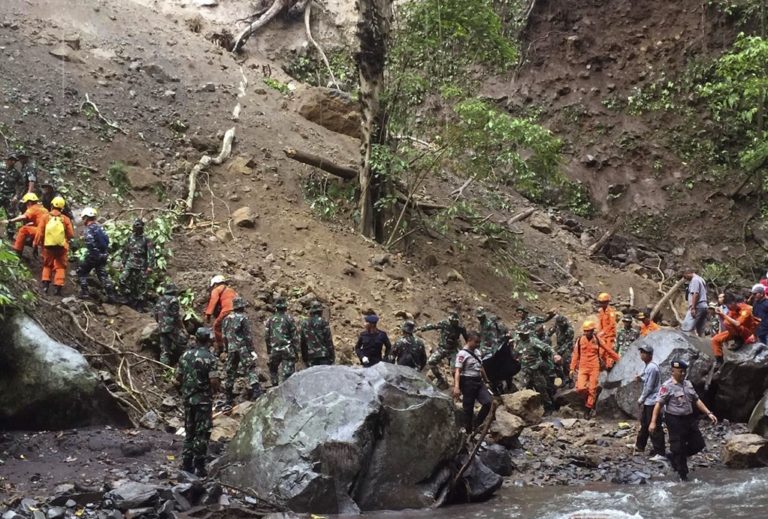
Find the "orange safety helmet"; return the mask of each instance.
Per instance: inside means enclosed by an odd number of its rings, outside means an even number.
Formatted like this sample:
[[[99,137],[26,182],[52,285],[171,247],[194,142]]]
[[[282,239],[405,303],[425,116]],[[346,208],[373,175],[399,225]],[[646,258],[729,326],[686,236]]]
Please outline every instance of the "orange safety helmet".
[[[590,330],[594,331],[596,328],[596,324],[594,321],[588,320],[583,323],[582,327],[582,331],[590,331]]]
[[[597,297],[597,301],[600,302],[610,302],[611,300],[611,296],[606,292],[601,292]]]

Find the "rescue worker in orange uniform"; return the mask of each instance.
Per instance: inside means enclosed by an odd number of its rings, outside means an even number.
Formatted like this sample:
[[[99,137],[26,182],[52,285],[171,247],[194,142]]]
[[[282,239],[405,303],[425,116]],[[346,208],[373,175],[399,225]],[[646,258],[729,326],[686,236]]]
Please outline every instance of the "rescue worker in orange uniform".
[[[716,361],[717,366],[723,364],[723,344],[730,340],[736,341],[738,347],[755,342],[756,340],[754,333],[759,323],[759,319],[753,316],[752,307],[746,303],[738,301],[733,293],[726,293],[724,302],[728,309],[728,314],[724,313],[720,307],[715,309],[716,314],[723,320],[724,330],[712,337],[711,345]]]
[[[608,360],[619,360],[619,355],[612,349],[607,348],[595,333],[596,326],[593,321],[585,321],[582,327],[583,335],[579,337],[574,346],[570,368],[570,378],[574,380],[576,391],[580,394],[586,396],[586,418],[591,417],[594,411],[597,395],[598,381],[602,365],[607,365]]]
[[[598,311],[598,324],[599,330],[598,337],[600,338],[602,346],[612,351],[615,351],[615,342],[617,334],[617,315],[615,309],[610,306],[611,297],[608,293],[604,292],[598,295],[597,300],[600,307]],[[614,361],[611,358],[606,364],[606,368],[610,370],[613,366]]]
[[[68,261],[69,242],[74,236],[74,230],[71,220],[61,212],[67,202],[61,197],[55,197],[52,201],[52,210],[43,216],[39,223],[33,244],[34,248],[43,247],[43,258],[42,281],[43,292],[47,294],[49,290],[52,274],[54,277],[53,281],[55,294],[60,296],[64,284]]]
[[[211,318],[215,318],[213,325],[215,340],[215,348],[218,354],[222,353],[224,344],[223,340],[222,325],[224,318],[232,312],[234,300],[238,295],[234,289],[228,286],[226,278],[222,275],[216,275],[210,280],[211,293],[205,313],[206,324],[210,324]]]
[[[639,312],[636,317],[641,323],[640,326],[640,335],[644,337],[653,332],[660,330],[661,328],[658,324],[651,320],[649,316],[643,312]]]
[[[6,220],[2,223],[7,224],[23,221],[24,225],[17,232],[14,245],[14,250],[21,257],[27,240],[33,241],[40,223],[42,219],[48,212],[42,204],[35,193],[26,193],[22,198],[22,203],[26,204],[26,209],[24,213],[9,220]],[[33,254],[37,255],[36,247]]]

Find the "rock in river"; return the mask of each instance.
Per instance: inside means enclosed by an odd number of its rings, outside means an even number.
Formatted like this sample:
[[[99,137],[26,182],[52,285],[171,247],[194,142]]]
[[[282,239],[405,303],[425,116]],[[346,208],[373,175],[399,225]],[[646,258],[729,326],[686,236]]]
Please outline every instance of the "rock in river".
[[[355,513],[360,510],[423,508],[434,504],[450,476],[449,467],[457,451],[459,436],[455,424],[454,405],[450,397],[440,392],[424,377],[410,368],[381,363],[370,369],[345,366],[318,366],[299,372],[258,400],[244,418],[238,432],[216,470],[223,482],[252,490],[261,497],[267,498],[296,512],[331,513]]]
[[[725,350],[724,363],[712,382],[712,390],[714,394],[713,411],[721,418],[727,418],[733,421],[745,422],[749,420],[755,406],[761,399],[768,388],[768,347],[760,343],[747,345],[737,350]]]

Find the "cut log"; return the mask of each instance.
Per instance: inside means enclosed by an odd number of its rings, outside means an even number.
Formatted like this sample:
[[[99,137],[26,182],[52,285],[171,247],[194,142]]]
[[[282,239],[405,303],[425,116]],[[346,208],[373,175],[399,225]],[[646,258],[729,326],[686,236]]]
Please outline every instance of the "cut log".
[[[354,168],[339,165],[323,157],[291,148],[284,148],[284,152],[287,158],[318,168],[340,178],[347,180],[355,180],[358,176],[358,170]]]
[[[650,317],[652,321],[663,306],[667,304],[676,292],[684,283],[685,279],[681,277],[663,296],[659,301],[654,307],[651,312]]]
[[[603,234],[598,241],[589,247],[588,251],[588,255],[592,256],[599,252],[602,248],[611,238],[616,232],[616,228],[613,228]]]
[[[534,208],[530,208],[523,211],[512,217],[508,220],[507,224],[511,224],[522,221],[526,219],[533,214],[536,210],[535,206]]]

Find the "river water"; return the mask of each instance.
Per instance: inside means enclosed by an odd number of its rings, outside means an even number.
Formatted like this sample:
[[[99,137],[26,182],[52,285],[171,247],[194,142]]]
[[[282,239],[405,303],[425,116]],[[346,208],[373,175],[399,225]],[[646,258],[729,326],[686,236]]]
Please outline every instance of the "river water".
[[[371,513],[364,516],[373,519],[423,519],[430,518],[451,519],[507,519],[511,518],[538,519],[619,519],[623,518],[652,519],[694,519],[768,518],[768,469],[735,471],[719,469],[691,473],[691,481],[684,483],[671,480],[654,482],[644,485],[620,485],[606,484],[572,487],[503,487],[492,500],[481,504],[452,506],[435,510],[427,510]]]

